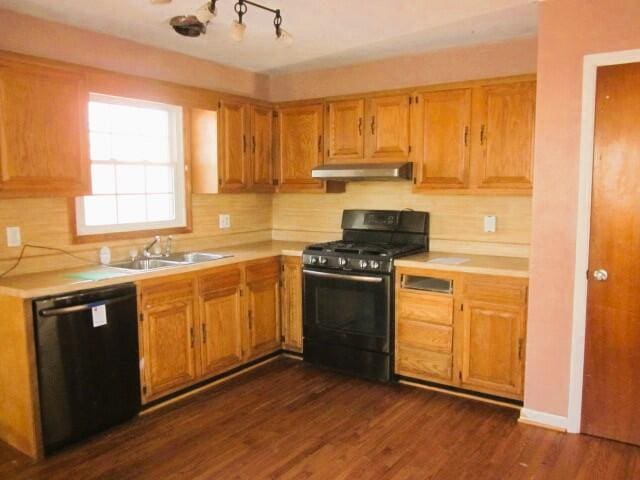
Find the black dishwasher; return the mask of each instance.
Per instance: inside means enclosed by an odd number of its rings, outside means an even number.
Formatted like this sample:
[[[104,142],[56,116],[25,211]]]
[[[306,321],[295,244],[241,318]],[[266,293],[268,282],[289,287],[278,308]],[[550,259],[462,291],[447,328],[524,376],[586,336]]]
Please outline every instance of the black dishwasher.
[[[33,301],[42,430],[45,449],[48,453],[129,419],[141,410],[136,295],[135,285],[130,284],[83,291],[61,296],[37,299]]]

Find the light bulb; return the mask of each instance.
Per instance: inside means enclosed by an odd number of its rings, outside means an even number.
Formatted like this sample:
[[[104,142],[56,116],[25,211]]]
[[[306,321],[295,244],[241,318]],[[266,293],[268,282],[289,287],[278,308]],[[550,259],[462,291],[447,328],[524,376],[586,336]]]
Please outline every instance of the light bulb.
[[[207,2],[207,3],[203,5],[196,11],[195,15],[199,21],[205,24],[209,23],[213,17],[215,17],[217,13],[217,8],[212,13],[209,7],[211,3]]]
[[[277,37],[277,42],[285,46],[291,46],[293,43],[293,37],[290,33],[285,30],[281,28],[280,31],[280,35],[281,36]]]
[[[246,25],[237,21],[238,20],[233,20],[231,27],[230,36],[234,41],[239,42],[243,40],[246,28]]]

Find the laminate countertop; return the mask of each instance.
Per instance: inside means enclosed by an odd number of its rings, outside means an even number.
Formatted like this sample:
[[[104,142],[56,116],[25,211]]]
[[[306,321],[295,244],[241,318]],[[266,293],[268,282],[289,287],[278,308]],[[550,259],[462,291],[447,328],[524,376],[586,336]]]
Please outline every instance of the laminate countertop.
[[[528,278],[529,274],[529,258],[496,256],[463,254],[459,253],[437,252],[429,252],[405,257],[395,261],[395,267],[407,267],[458,272]]]
[[[231,256],[217,260],[195,264],[139,272],[126,270],[100,265],[94,265],[69,269],[13,276],[0,279],[0,296],[8,296],[28,299],[52,295],[57,295],[82,290],[138,281],[165,276],[185,273],[208,269],[226,265],[282,255],[289,256],[301,256],[306,242],[268,241],[259,243],[202,249],[198,251],[222,254]],[[96,279],[87,279],[91,277]]]

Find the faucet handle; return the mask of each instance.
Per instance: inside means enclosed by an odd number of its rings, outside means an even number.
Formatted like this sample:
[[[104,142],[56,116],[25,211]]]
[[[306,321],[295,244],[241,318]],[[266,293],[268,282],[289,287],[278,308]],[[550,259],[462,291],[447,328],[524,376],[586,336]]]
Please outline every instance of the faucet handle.
[[[171,255],[172,251],[172,243],[173,239],[171,235],[168,235],[166,239],[164,249],[164,256],[168,257],[169,256]]]

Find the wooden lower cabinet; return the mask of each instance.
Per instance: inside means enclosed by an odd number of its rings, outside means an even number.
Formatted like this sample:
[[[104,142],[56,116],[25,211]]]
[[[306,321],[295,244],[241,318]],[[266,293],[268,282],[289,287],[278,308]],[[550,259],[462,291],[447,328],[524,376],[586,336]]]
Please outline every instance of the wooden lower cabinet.
[[[302,352],[303,345],[302,295],[302,272],[301,259],[298,257],[284,257],[282,267],[281,323],[283,340],[283,349],[296,352]]]
[[[140,282],[139,287],[141,374],[143,404],[155,400],[277,350],[281,348],[279,292],[280,257],[274,257],[266,260],[219,267],[193,274],[179,275]]]
[[[195,336],[196,320],[194,304],[195,283],[193,278],[177,278],[167,281],[142,284],[140,299],[142,305],[140,320],[141,352],[142,356],[141,367],[142,390],[143,398],[147,401],[160,397],[194,381],[197,377],[198,371],[196,361]]]
[[[467,274],[419,269],[398,268],[397,273],[396,296],[396,339],[395,372],[399,375],[517,400],[523,399],[524,355],[526,320],[527,280],[520,278]],[[429,286],[433,283],[419,281],[428,278],[452,280],[452,291],[448,293],[419,290],[420,284]],[[414,288],[409,288],[406,278],[412,278]]]

